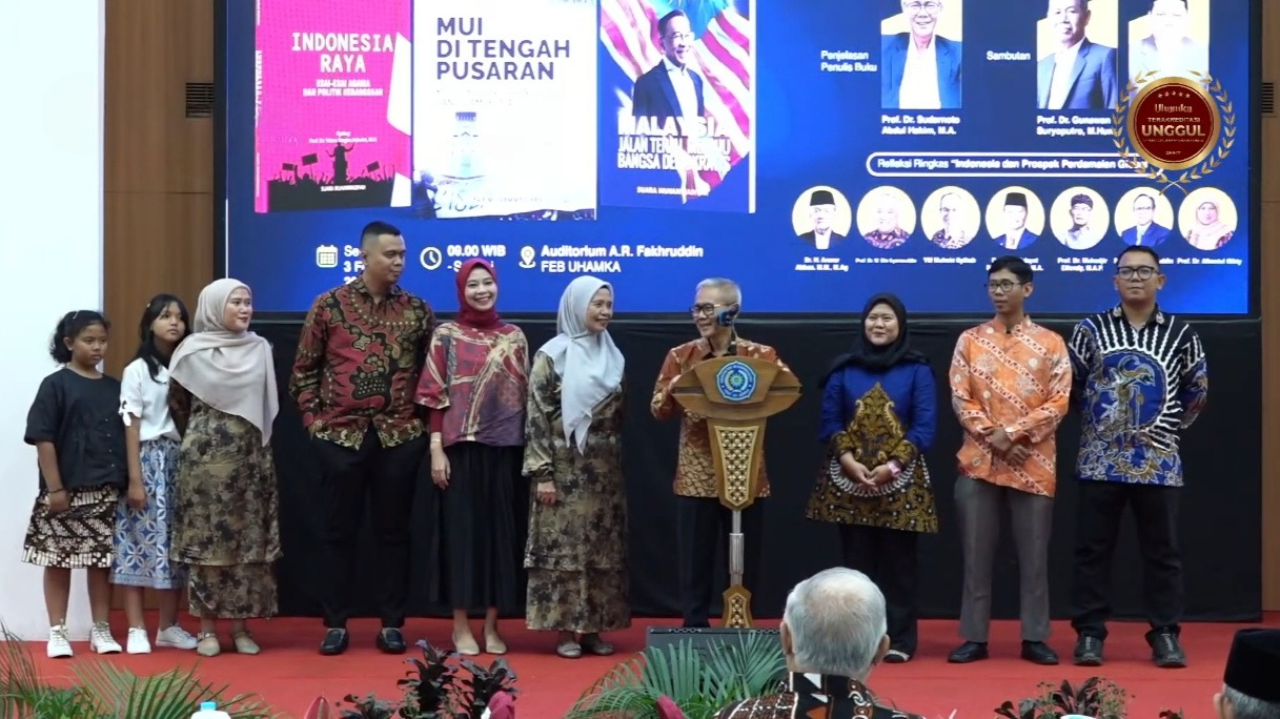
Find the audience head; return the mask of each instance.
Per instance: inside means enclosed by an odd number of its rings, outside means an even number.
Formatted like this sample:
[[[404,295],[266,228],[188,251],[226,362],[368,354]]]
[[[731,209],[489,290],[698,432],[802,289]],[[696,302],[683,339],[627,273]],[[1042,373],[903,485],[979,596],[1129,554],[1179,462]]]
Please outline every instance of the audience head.
[[[873,666],[881,661],[889,648],[885,600],[879,588],[863,573],[848,568],[832,568],[819,573],[799,583],[788,596],[781,626],[781,639],[790,671],[845,677],[865,681]]]
[[[1214,696],[1214,704],[1220,719],[1280,719],[1280,629],[1243,629],[1235,635],[1224,673],[1224,686],[1222,692]]]

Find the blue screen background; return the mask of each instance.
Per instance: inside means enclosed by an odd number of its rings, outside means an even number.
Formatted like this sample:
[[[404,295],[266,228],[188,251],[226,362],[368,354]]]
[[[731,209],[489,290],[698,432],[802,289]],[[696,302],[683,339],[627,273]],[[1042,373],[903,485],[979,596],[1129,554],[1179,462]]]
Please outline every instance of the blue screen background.
[[[973,194],[983,211],[994,193],[1013,184],[1032,188],[1046,207],[1069,186],[1085,185],[1101,193],[1114,218],[1104,240],[1091,250],[1075,253],[1059,246],[1046,224],[1038,243],[1017,254],[1041,259],[1030,310],[1044,315],[1093,312],[1114,302],[1111,272],[1059,272],[1055,257],[1075,254],[1113,258],[1124,248],[1114,225],[1115,204],[1127,190],[1152,184],[1135,175],[1131,178],[876,178],[866,172],[868,154],[889,151],[1020,152],[1115,152],[1110,136],[1063,139],[1036,136],[1036,62],[988,62],[987,50],[1035,52],[1035,27],[1046,11],[1041,0],[970,0],[965,4],[963,108],[952,112],[963,119],[956,137],[882,136],[879,74],[819,72],[819,51],[868,49],[878,63],[881,19],[899,11],[895,0],[756,0],[751,12],[756,40],[755,213],[600,206],[594,220],[516,221],[493,219],[420,220],[407,208],[254,213],[254,2],[225,2],[225,271],[252,286],[259,312],[305,312],[317,295],[341,283],[351,273],[317,267],[314,254],[318,245],[357,245],[361,227],[378,218],[403,229],[410,256],[401,284],[446,312],[457,304],[451,263],[464,245],[506,245],[505,257],[495,259],[502,287],[501,308],[508,313],[553,312],[571,275],[518,267],[521,246],[654,244],[701,246],[706,254],[700,259],[624,258],[619,274],[594,273],[614,283],[619,313],[685,313],[695,282],[712,275],[738,280],[751,313],[854,313],[875,292],[893,291],[915,312],[970,314],[990,312],[983,264],[1002,252],[984,227],[966,249],[945,252],[930,245],[918,221],[910,239],[897,249],[879,251],[857,237],[856,222],[848,240],[821,254],[795,237],[792,207],[807,190],[819,185],[837,188],[855,206],[866,192],[882,184],[902,188],[919,207],[936,188],[957,184]],[[1237,143],[1221,168],[1195,186],[1215,186],[1233,199],[1239,217],[1234,237],[1225,247],[1209,253],[1193,249],[1177,232],[1158,248],[1164,258],[1239,258],[1240,266],[1173,265],[1160,299],[1165,309],[1183,314],[1249,314],[1253,227],[1251,71],[1254,53],[1249,3],[1216,1],[1211,6],[1210,68],[1236,104]],[[599,43],[599,163],[612,163],[616,154],[614,89],[630,83]],[[977,257],[978,265],[855,265],[856,258],[939,256],[949,252]],[[1128,77],[1127,22],[1150,9],[1150,0],[1120,0],[1119,76]],[[795,265],[814,253],[850,264],[848,272],[796,271]],[[444,251],[445,266],[431,271],[418,262],[428,245]],[[734,170],[717,192],[745,192],[747,174]],[[597,181],[625,181],[607,166]],[[1176,214],[1184,193],[1168,192]]]

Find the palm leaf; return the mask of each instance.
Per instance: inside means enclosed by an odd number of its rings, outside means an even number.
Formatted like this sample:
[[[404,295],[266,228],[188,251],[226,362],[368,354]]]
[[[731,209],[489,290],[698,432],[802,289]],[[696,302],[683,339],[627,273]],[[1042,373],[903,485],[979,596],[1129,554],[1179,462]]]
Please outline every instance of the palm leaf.
[[[239,695],[224,699],[229,687],[225,685],[218,687],[200,680],[194,667],[189,669],[175,668],[159,674],[142,677],[103,661],[91,660],[76,664],[75,673],[82,683],[85,695],[91,700],[97,716],[107,716],[122,719],[187,719],[200,708],[202,701],[213,701],[235,719],[268,719],[273,716],[266,706],[253,695]]]
[[[719,641],[710,645],[704,656],[689,639],[660,649],[649,647],[638,656],[617,666],[588,689],[566,715],[566,719],[609,716],[630,719],[649,719],[657,717],[657,700],[664,695],[671,698],[689,719],[709,719],[725,705],[773,691],[785,668],[785,660],[776,641],[759,634],[745,634],[730,642]]]

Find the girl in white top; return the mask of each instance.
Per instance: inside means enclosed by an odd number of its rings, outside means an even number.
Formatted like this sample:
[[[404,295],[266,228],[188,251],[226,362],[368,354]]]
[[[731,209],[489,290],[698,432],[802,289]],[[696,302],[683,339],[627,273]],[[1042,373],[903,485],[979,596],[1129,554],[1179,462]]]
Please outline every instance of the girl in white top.
[[[151,650],[143,609],[143,591],[148,588],[158,591],[159,617],[156,646],[190,650],[196,648],[197,640],[177,624],[178,599],[186,580],[181,566],[170,561],[173,477],[176,473],[181,438],[168,408],[168,360],[178,344],[189,334],[189,312],[180,299],[164,293],[153,298],[145,308],[139,327],[141,341],[134,360],[125,368],[121,382],[120,412],[126,426],[129,485],[117,512],[111,582],[123,588],[126,612],[129,623],[126,651],[131,654],[146,654]]]

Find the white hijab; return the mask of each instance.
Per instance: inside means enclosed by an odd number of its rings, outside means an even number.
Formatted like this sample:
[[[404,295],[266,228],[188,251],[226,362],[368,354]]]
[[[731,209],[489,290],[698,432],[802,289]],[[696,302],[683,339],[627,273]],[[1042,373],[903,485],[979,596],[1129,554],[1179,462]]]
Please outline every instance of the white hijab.
[[[579,453],[585,453],[587,434],[592,418],[592,409],[621,385],[625,365],[624,358],[607,331],[592,334],[586,327],[586,315],[593,296],[603,287],[613,291],[611,284],[593,276],[581,276],[571,282],[562,295],[557,318],[558,334],[539,349],[553,361],[555,370],[561,381],[561,412],[566,441],[577,446]]]
[[[169,362],[170,378],[215,409],[246,419],[261,431],[264,447],[270,442],[273,422],[278,412],[277,385],[271,348],[268,341],[255,333],[230,331],[225,325],[224,314],[231,295],[235,290],[249,287],[238,280],[227,278],[214,281],[201,291],[193,321],[193,333],[178,346]]]

